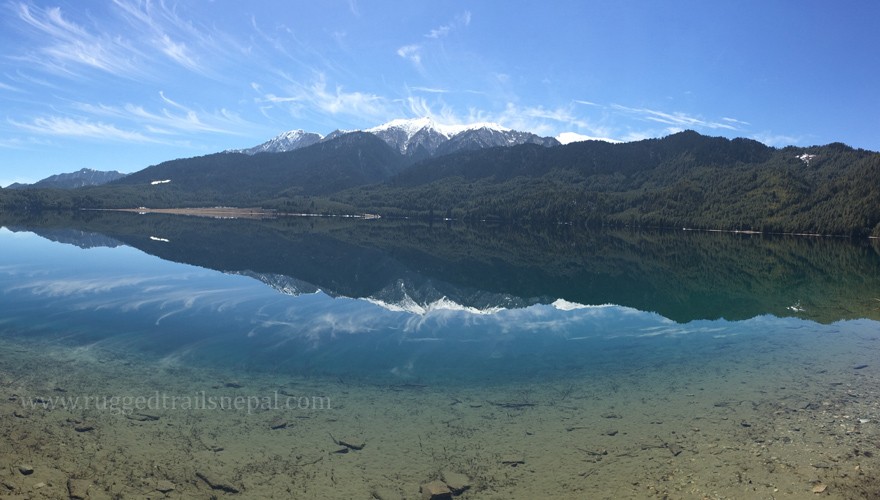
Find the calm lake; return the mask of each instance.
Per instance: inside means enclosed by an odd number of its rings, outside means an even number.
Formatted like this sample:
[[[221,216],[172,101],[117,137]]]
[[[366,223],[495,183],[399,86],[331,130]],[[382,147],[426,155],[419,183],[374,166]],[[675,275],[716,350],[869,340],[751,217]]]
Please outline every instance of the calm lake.
[[[462,498],[802,498],[807,497],[862,498],[880,494],[880,253],[877,242],[685,231],[591,230],[562,226],[533,228],[330,218],[216,219],[150,214],[84,212],[72,215],[0,216],[0,426],[8,444],[0,448],[0,492],[31,498],[210,498],[432,498],[429,490]]]

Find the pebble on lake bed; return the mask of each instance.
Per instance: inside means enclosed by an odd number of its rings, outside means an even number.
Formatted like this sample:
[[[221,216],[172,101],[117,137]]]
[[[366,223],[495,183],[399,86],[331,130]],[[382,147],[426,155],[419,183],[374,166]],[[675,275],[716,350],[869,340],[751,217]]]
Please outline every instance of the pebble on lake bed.
[[[67,482],[67,486],[70,499],[80,500],[84,500],[88,498],[88,491],[91,484],[88,480],[70,478]]]
[[[443,482],[447,485],[454,495],[459,495],[463,493],[471,487],[470,482],[470,478],[465,474],[447,471],[443,471],[441,475]]]

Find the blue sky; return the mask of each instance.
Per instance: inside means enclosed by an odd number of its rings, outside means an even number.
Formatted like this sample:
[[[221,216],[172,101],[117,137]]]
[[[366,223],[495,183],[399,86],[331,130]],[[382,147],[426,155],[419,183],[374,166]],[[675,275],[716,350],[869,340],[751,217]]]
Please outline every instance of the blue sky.
[[[624,141],[663,136],[688,128],[709,135],[752,137],[773,146],[822,144],[839,141],[861,148],[880,150],[880,56],[876,32],[880,2],[765,1],[602,1],[506,2],[345,0],[281,1],[40,0],[0,2],[0,185],[34,181],[52,174],[90,168],[130,172],[167,160],[256,145],[283,131],[299,128],[325,134],[337,129],[368,128],[396,118],[427,116],[447,125],[489,120],[511,128],[553,136],[565,132]]]

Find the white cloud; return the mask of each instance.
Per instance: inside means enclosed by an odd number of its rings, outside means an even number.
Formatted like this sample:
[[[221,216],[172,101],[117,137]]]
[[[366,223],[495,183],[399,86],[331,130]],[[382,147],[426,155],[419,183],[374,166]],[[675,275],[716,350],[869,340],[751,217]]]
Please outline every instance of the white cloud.
[[[452,30],[452,26],[448,25],[444,25],[437,28],[430,30],[428,34],[425,35],[426,38],[433,38],[435,39],[445,37]]]
[[[763,133],[753,134],[752,138],[769,146],[776,147],[781,147],[800,144],[803,140],[803,137],[780,134],[774,134],[770,132],[761,132]]]
[[[346,114],[360,116],[369,116],[374,117],[386,114],[384,98],[374,94],[359,92],[346,92],[341,85],[337,85],[333,88],[329,89],[323,76],[307,87],[305,97],[323,111],[333,114]]]
[[[422,65],[421,56],[422,46],[415,44],[403,46],[397,50],[397,55],[411,62],[417,69],[422,70]]]

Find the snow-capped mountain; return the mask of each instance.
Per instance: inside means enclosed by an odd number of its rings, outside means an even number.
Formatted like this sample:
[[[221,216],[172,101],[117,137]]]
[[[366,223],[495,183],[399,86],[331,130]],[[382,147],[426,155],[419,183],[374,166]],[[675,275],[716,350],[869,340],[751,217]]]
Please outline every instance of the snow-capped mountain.
[[[519,309],[538,302],[534,300],[525,300],[511,295],[468,289],[461,289],[445,283],[439,283],[416,276],[411,276],[407,279],[401,278],[368,295],[352,295],[330,288],[323,288],[302,280],[287,275],[247,271],[224,271],[230,274],[245,276],[258,280],[279,292],[286,295],[296,296],[321,292],[333,298],[346,297],[367,301],[393,312],[406,312],[418,315],[424,315],[441,310],[450,310],[465,311],[474,314],[493,314],[508,309]]]
[[[365,131],[378,137],[402,154],[411,156],[422,152],[427,155],[431,155],[442,144],[449,140],[450,134],[442,130],[428,118],[407,120],[401,119],[392,121]]]
[[[327,141],[352,132],[367,132],[381,139],[404,156],[422,158],[452,153],[458,151],[504,146],[511,146],[530,143],[549,147],[561,144],[555,138],[541,137],[532,133],[513,130],[494,123],[477,123],[465,125],[443,125],[435,122],[430,118],[424,117],[413,119],[396,119],[382,125],[361,131],[351,131],[337,130],[324,137],[319,134],[296,130],[284,133],[262,144],[251,148],[228,151],[252,155],[265,152],[285,152],[309,146],[322,141]]]
[[[228,151],[230,152],[241,153],[251,155],[261,153],[285,152],[309,146],[317,143],[325,138],[321,135],[316,133],[308,132],[299,129],[282,133],[266,142],[251,148]]]
[[[365,131],[375,135],[403,154],[409,156],[431,156],[465,150],[473,150],[492,147],[517,145],[529,143],[551,147],[559,144],[554,138],[543,138],[531,133],[516,131],[494,123],[477,123],[466,125],[441,125],[428,118],[409,119],[401,119],[392,121]]]

